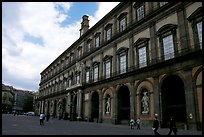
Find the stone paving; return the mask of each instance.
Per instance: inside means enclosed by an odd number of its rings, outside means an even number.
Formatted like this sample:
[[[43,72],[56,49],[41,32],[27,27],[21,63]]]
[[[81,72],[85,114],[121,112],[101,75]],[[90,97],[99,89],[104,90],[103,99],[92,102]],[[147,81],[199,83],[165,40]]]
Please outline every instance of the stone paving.
[[[141,126],[141,130],[137,130],[136,128],[132,129],[127,125],[117,125],[106,123],[95,123],[91,122],[73,121],[66,120],[50,119],[47,123],[45,120],[45,125],[43,126],[40,125],[39,118],[38,116],[26,116],[22,115],[14,116],[10,114],[3,114],[2,117],[2,135],[153,135],[153,131],[152,131],[151,127],[147,128],[142,128]],[[182,130],[178,130],[178,135],[202,135],[202,131]],[[158,130],[161,135],[167,135],[169,130],[169,129],[166,128],[162,128]]]

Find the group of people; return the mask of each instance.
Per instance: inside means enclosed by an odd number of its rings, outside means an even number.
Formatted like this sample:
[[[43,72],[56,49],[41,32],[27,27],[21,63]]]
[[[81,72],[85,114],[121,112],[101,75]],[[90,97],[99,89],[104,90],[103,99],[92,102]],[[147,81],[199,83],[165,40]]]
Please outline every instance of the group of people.
[[[140,123],[141,125],[140,118],[136,119],[138,120],[131,119],[130,121],[130,125],[131,129],[134,129],[134,126],[136,126],[136,129],[140,129]]]
[[[177,129],[175,119],[172,117],[171,116],[169,123],[169,129],[170,129],[168,133],[168,136],[169,134],[170,136],[173,131],[174,135],[177,135]],[[153,122],[152,128],[154,132],[155,135],[160,135],[158,131],[160,125],[158,120],[158,116],[159,115],[155,114],[155,118]],[[139,117],[137,120],[131,119],[130,122],[130,128],[133,129],[134,129],[134,126],[136,126],[136,129],[141,129],[141,121]]]
[[[172,131],[174,132],[174,135],[177,135],[177,131],[175,119],[172,117],[170,119],[169,126],[169,130],[170,128],[168,135],[171,135]],[[155,119],[154,120],[152,129],[153,129],[155,135],[160,135],[158,131],[159,127],[158,115],[156,113],[155,115]]]
[[[44,121],[46,117],[46,120],[48,123],[50,116],[49,112],[46,116],[44,115],[46,114],[42,113],[40,115],[40,125],[44,125]]]

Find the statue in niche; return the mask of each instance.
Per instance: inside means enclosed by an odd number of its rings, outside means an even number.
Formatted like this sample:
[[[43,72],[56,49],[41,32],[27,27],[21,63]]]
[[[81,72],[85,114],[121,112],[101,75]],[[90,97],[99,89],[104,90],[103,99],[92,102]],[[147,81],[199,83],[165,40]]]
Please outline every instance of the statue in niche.
[[[148,114],[149,112],[149,98],[146,91],[145,93],[144,91],[143,96],[141,100],[143,109],[142,114]]]
[[[106,113],[110,113],[110,97],[108,97],[106,103]]]

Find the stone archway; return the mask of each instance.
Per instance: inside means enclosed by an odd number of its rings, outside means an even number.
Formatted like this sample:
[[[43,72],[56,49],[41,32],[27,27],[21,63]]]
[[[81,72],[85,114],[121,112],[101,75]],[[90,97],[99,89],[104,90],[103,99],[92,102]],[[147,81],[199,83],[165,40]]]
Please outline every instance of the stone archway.
[[[172,75],[165,77],[162,83],[161,87],[161,91],[162,109],[162,121],[161,126],[164,127],[168,127],[168,123],[171,116],[173,116],[176,120],[178,128],[179,127],[185,128],[184,127],[184,126],[187,122],[186,108],[185,93],[184,84],[182,80],[179,76],[175,75]]]
[[[117,106],[118,112],[117,123],[120,124],[129,124],[130,116],[130,94],[129,90],[127,86],[124,85],[119,88],[117,97],[118,103],[117,101],[118,105],[117,103],[118,108]]]
[[[98,121],[99,117],[99,96],[98,92],[95,91],[92,95],[91,100],[91,117],[90,121],[95,121],[93,122]]]

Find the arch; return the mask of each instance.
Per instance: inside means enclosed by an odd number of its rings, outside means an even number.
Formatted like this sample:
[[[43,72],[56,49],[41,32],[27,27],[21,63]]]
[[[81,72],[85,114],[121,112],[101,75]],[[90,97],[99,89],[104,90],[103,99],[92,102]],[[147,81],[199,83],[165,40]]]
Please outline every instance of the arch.
[[[196,106],[197,104],[196,109],[196,114],[195,112],[197,121],[197,126],[198,130],[201,130],[202,128],[202,67],[200,67],[195,73],[193,78],[194,80],[193,84],[194,82],[195,84],[195,96]]]
[[[144,116],[149,115],[153,115],[153,111],[155,111],[150,108],[152,108],[151,106],[154,102],[153,96],[152,92],[153,94],[153,84],[149,79],[145,79],[140,81],[136,84],[137,89],[136,90],[136,96],[137,94],[136,98],[137,102],[140,102],[136,104],[138,106],[136,106],[138,111],[137,114],[140,115]],[[145,100],[148,102],[143,102],[145,98],[144,95],[146,91],[147,92],[146,94],[148,98],[147,99],[149,100]],[[147,105],[149,106],[146,108],[144,108],[143,103],[148,103]],[[143,98],[144,96],[144,99],[141,98]]]
[[[173,74],[171,75],[167,75],[162,79],[161,86],[161,96],[162,116],[162,121],[161,125],[162,127],[166,127],[168,126],[168,122],[171,116],[173,116],[176,120],[178,124],[178,127],[181,126],[184,128],[183,125],[187,123],[186,108],[185,92],[184,88],[184,84],[183,80],[177,75]]]
[[[123,85],[121,85],[118,87],[117,96],[117,122],[119,124],[127,124],[129,123],[130,115],[130,92],[127,86]]]
[[[99,95],[97,91],[93,91],[95,92],[92,92],[91,97],[91,117],[90,121],[96,121],[97,120],[98,122],[99,116]]]

